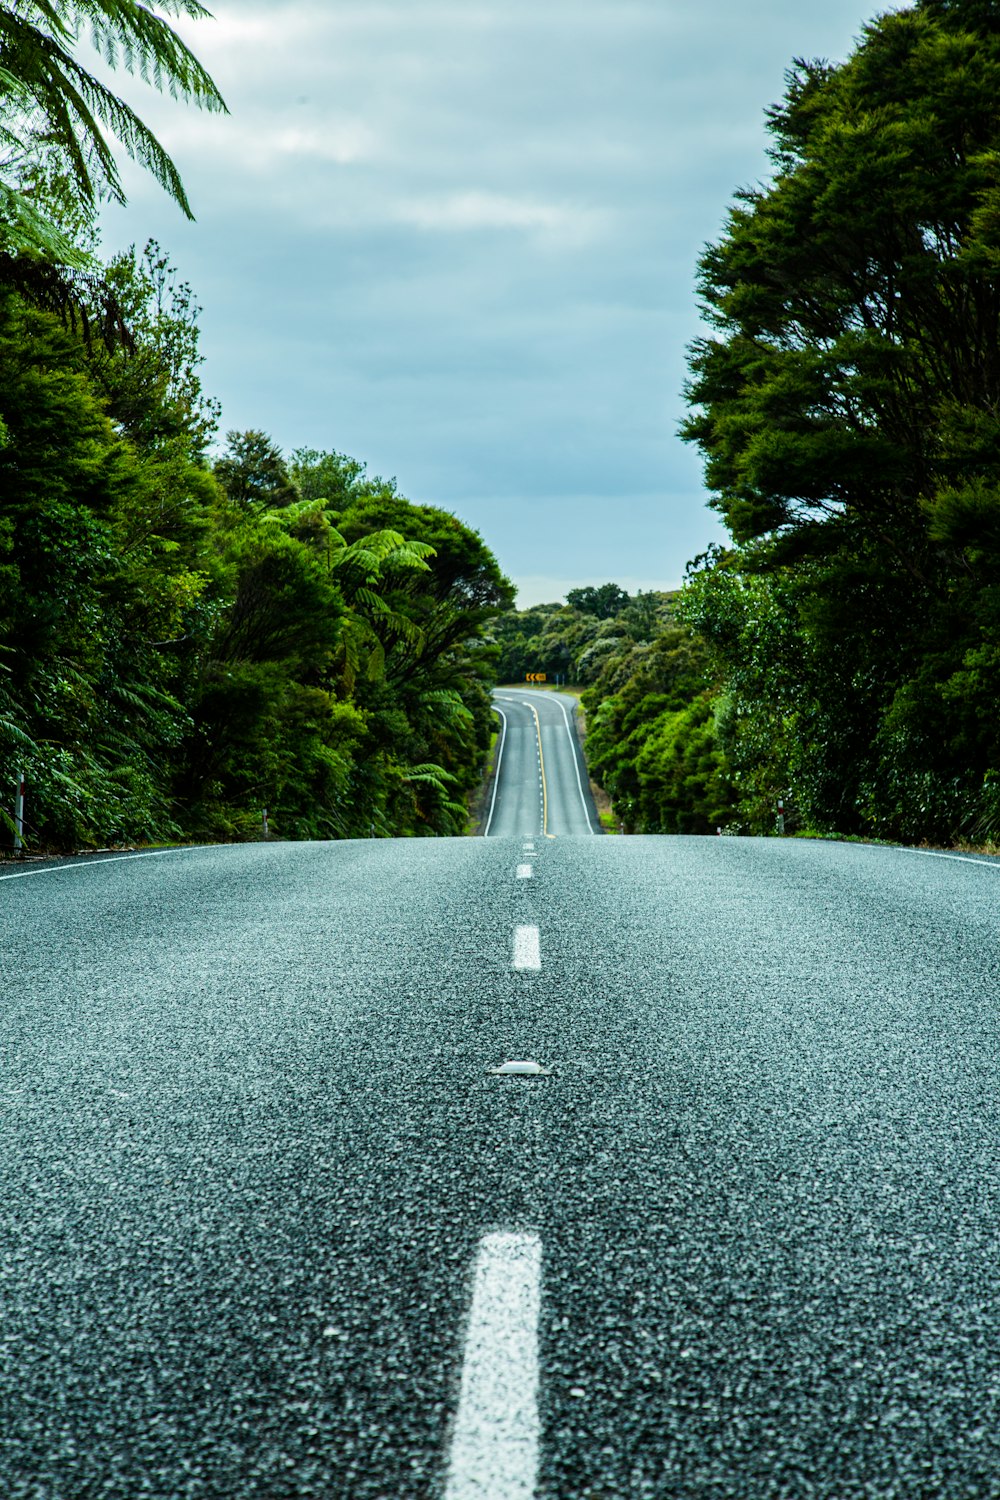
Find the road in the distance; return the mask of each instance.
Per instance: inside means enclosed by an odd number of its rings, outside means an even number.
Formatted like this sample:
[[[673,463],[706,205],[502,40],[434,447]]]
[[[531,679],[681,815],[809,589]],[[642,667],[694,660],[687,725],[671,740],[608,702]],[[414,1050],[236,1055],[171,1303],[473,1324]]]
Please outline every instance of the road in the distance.
[[[536,833],[544,836],[589,835],[601,831],[590,790],[586,767],[575,731],[576,700],[572,696],[545,690],[502,688],[494,692],[494,707],[501,720],[495,788],[497,796],[484,830],[491,838]]]
[[[538,836],[252,845],[62,866],[0,881],[4,974],[0,1032],[0,1493],[12,1500],[355,1500],[592,1500],[642,1496],[663,1500],[968,1500],[1000,1495],[1000,1046],[1000,866],[859,846],[771,840]],[[510,1059],[540,1060],[552,1076],[507,1078],[486,1071]]]

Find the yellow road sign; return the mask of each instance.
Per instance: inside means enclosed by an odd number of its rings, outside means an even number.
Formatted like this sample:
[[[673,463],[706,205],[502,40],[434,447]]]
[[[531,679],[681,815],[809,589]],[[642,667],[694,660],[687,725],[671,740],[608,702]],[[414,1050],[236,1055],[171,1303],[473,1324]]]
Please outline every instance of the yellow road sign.
[[[547,673],[526,673],[526,682],[545,682],[547,679]]]

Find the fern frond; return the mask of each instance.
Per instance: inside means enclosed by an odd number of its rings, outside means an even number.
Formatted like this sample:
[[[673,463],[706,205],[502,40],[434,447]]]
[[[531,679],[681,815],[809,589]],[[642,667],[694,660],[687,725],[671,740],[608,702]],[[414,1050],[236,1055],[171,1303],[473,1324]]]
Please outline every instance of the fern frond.
[[[453,783],[457,780],[454,775],[436,763],[422,763],[407,768],[402,779],[406,781],[416,780],[425,781],[433,781],[439,784]]]
[[[391,608],[381,596],[366,588],[359,588],[355,595],[355,604],[367,607],[373,618],[377,618],[378,624],[397,638],[416,648],[420,647],[424,640],[424,632],[411,620]]]
[[[381,596],[367,587],[359,587],[354,595],[355,603],[366,607],[372,615],[387,615],[392,613],[391,608]]]
[[[415,569],[419,571],[430,571],[427,559],[436,555],[436,550],[428,544],[411,541],[407,541],[400,547],[394,550],[385,560],[385,568],[396,568]]]
[[[434,689],[421,694],[420,699],[421,705],[445,709],[449,717],[467,720],[471,720],[473,716],[459,693],[452,689]]]
[[[37,748],[31,736],[12,720],[5,717],[0,717],[0,735],[4,736],[17,745],[27,750],[33,750]]]
[[[370,681],[380,681],[384,677],[386,658],[385,649],[381,642],[376,642],[369,655],[366,674]]]
[[[369,570],[374,577],[385,564],[400,567],[407,567],[428,571],[426,557],[435,555],[434,549],[427,544],[409,541],[396,531],[389,529],[370,532],[348,546],[338,559],[338,564],[344,566],[360,566]]]
[[[139,3],[130,3],[126,0],[75,0],[71,7],[77,27],[88,23],[95,48],[113,67],[118,65],[119,53],[125,69],[158,89],[212,111],[227,112],[224,101],[212,79],[168,23]],[[210,15],[199,6],[194,8],[163,6],[165,10],[203,17]]]
[[[81,29],[88,26],[95,47],[111,66],[121,65],[155,87],[204,109],[225,112],[226,106],[214,82],[171,26],[142,0],[66,0],[62,5],[46,0],[31,0],[31,5],[0,6],[0,87],[13,95],[18,109],[37,112],[45,124],[40,133],[58,144],[66,155],[83,198],[91,204],[97,197],[94,172],[113,197],[123,203],[124,194],[105,130],[111,133],[134,159],[149,171],[189,218],[193,216],[174,162],[134,111],[75,60],[71,49]],[[193,0],[166,0],[162,7],[168,14],[201,17],[209,13]]]
[[[172,159],[149,129],[132,109],[72,59],[68,57],[63,75],[64,93],[70,102],[112,192],[118,201],[125,201],[112,152],[98,125],[97,120],[113,134],[131,157],[144,167],[174,200],[189,219],[193,216],[179,173]]]
[[[25,195],[0,182],[0,248],[56,261],[68,267],[84,269],[92,264],[91,258],[77,247],[48,219],[36,210]]]

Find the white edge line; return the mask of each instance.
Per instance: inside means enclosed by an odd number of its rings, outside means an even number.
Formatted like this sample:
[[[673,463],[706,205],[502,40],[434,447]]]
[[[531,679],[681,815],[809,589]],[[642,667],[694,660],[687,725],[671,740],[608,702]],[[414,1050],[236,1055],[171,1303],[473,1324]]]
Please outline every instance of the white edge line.
[[[492,823],[499,785],[501,764],[507,729],[507,717],[502,710],[493,703],[493,709],[501,718],[503,727],[497,757],[495,770],[494,785],[489,814],[483,836],[488,838]]]
[[[586,802],[580,771],[578,750],[578,746],[574,737],[566,709],[560,697],[556,694],[554,699],[562,711],[571,747],[571,752],[582,804],[587,822],[589,831],[594,835],[591,812]]]
[[[191,852],[213,846],[187,846],[182,848],[131,853],[126,855],[102,857],[95,856],[88,860],[49,866],[44,869],[22,871],[0,876],[0,880],[8,880],[61,872],[68,869],[81,868],[91,868],[108,863],[129,860],[157,857]]]
[[[976,858],[971,856],[957,855],[937,851],[908,848],[900,846],[896,848],[896,852],[924,857],[931,857],[951,860],[959,862],[976,864],[1000,872],[1000,860],[995,861]]]

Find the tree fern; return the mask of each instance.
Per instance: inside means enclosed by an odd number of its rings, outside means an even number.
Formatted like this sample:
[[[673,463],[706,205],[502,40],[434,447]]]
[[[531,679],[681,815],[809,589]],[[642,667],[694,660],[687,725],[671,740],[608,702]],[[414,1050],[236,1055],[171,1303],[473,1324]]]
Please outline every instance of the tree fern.
[[[104,193],[123,203],[125,198],[109,134],[160,184],[189,218],[193,216],[178,170],[167,152],[135,112],[79,62],[73,52],[84,31],[107,64],[122,68],[172,96],[210,110],[225,110],[225,103],[209,75],[165,19],[140,0],[16,0],[0,7],[0,150],[4,155],[0,231],[9,246],[72,264],[75,255],[63,236],[28,200],[17,165],[24,151],[57,149],[64,156],[81,199],[91,205]],[[194,0],[163,0],[159,8],[169,16],[206,17],[209,13]]]

